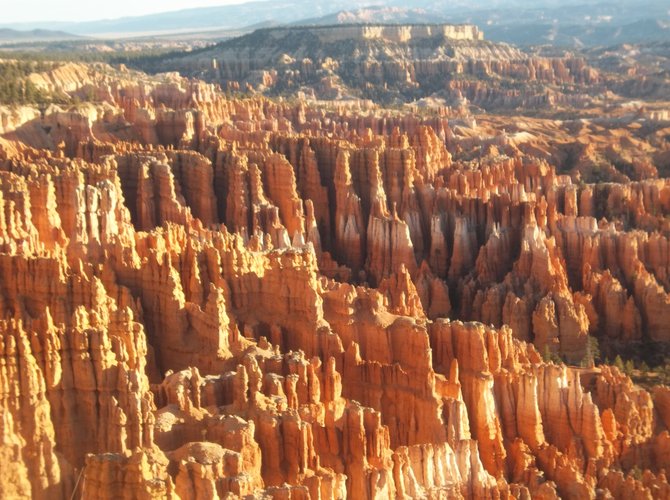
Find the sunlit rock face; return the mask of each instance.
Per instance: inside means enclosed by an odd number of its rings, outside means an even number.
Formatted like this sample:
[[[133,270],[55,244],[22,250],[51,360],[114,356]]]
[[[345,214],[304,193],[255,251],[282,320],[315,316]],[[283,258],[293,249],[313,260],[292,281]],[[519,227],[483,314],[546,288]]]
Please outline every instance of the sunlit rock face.
[[[592,337],[601,343],[670,340],[668,224],[670,184],[653,178],[600,185],[575,184],[551,162],[562,151],[560,122],[529,120],[526,136],[502,130],[496,117],[453,127],[447,108],[428,116],[367,107],[319,107],[261,99],[227,100],[213,86],[169,75],[153,79],[76,65],[42,77],[45,82],[72,92],[69,74],[86,79],[99,99],[94,103],[14,114],[0,140],[0,461],[0,497],[83,498],[520,498],[668,498],[670,491],[664,471],[670,462],[670,400],[666,387],[647,393],[614,367],[576,368],[588,356]],[[558,356],[569,364],[544,361]],[[594,128],[583,134],[607,136]]]

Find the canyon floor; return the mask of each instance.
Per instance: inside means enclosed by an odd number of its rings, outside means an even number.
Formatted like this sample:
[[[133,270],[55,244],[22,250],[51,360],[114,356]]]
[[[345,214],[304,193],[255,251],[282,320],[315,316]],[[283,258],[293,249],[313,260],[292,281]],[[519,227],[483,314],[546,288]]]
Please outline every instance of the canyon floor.
[[[274,498],[278,499],[449,498],[670,498],[670,388],[666,386],[670,336],[670,90],[663,46],[593,52],[591,61],[570,55],[532,54],[474,38],[439,46],[393,30],[397,45],[382,54],[375,38],[337,49],[346,64],[337,64],[321,31],[296,38],[289,30],[268,30],[253,40],[288,36],[296,45],[292,54],[245,50],[248,38],[178,58],[148,61],[152,69],[174,63],[173,72],[150,74],[118,64],[59,62],[28,70],[23,84],[49,103],[0,106],[0,498]],[[376,57],[344,58],[342,49],[360,54],[363,47]],[[321,36],[308,55],[302,47]],[[445,84],[439,75],[459,73]]]

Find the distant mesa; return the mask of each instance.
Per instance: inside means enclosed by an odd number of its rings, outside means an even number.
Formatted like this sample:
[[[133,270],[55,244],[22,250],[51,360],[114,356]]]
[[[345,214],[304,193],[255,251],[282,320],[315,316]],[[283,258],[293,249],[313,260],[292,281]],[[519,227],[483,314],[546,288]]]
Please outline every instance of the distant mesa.
[[[564,95],[563,86],[590,85],[598,79],[597,69],[588,67],[584,59],[568,53],[559,57],[546,57],[537,53],[524,52],[513,45],[485,40],[483,31],[475,24],[388,24],[370,23],[276,27],[264,29],[200,50],[142,61],[138,69],[153,72],[178,72],[182,75],[205,80],[232,91],[245,90],[267,95],[285,96],[297,91],[311,99],[347,101],[365,99],[384,104],[407,103],[430,97],[458,106],[467,101],[484,109],[515,107],[530,102],[550,105],[555,100],[575,99]],[[546,97],[549,88],[554,88],[558,97]],[[581,95],[579,89],[572,94]]]
[[[267,30],[270,35],[276,38],[284,38],[288,32],[295,32],[299,31],[316,36],[323,43],[333,43],[348,40],[380,40],[395,43],[405,43],[414,39],[442,38],[472,41],[483,40],[483,33],[477,26],[464,24],[460,25],[448,24],[338,24],[340,25],[318,26],[283,27],[271,28]]]

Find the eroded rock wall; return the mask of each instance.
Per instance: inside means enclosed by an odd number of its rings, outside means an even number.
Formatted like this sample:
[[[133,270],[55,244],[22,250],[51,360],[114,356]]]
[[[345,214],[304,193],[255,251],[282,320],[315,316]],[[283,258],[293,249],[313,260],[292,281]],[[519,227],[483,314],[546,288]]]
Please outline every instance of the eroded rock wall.
[[[668,341],[668,238],[665,217],[670,211],[670,187],[666,180],[576,186],[538,154],[497,154],[492,149],[476,163],[453,158],[459,146],[446,117],[423,118],[388,113],[361,117],[344,109],[323,109],[264,100],[228,101],[208,85],[183,82],[143,87],[120,84],[107,90],[110,113],[72,111],[69,119],[47,113],[65,129],[5,136],[12,144],[0,166],[0,401],[2,416],[0,455],[10,470],[0,478],[0,496],[48,498],[214,498],[229,495],[286,498],[405,498],[594,497],[597,488],[614,496],[667,497],[668,399],[663,388],[650,395],[613,367],[575,367],[587,356],[590,336],[626,342],[640,338]],[[562,356],[571,366],[544,361],[546,352]]]

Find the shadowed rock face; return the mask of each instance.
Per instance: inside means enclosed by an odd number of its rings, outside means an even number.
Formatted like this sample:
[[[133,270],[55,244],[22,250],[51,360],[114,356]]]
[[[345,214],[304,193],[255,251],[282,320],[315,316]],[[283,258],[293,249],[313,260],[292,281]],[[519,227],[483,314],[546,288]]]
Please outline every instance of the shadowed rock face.
[[[602,344],[647,339],[669,342],[668,224],[670,185],[637,156],[641,181],[577,185],[555,169],[571,124],[540,119],[513,125],[533,132],[503,131],[497,117],[482,117],[478,126],[443,109],[433,116],[407,115],[376,108],[314,107],[258,99],[225,100],[212,86],[171,76],[138,84],[121,76],[100,78],[90,67],[76,67],[48,80],[57,87],[68,71],[85,71],[104,102],[16,118],[0,141],[0,401],[2,412],[0,458],[8,471],[0,477],[0,497],[69,498],[75,489],[86,498],[206,498],[250,495],[283,498],[405,498],[592,497],[597,488],[616,497],[668,498],[668,390],[643,391],[612,366],[582,369],[545,362],[540,353],[556,353],[573,365],[588,356],[589,336],[598,336]],[[615,128],[621,140],[610,150],[625,156],[643,142],[645,159],[664,152],[651,138],[662,128],[641,132],[634,126],[583,123],[582,136],[592,138],[590,151],[572,159],[575,172],[609,150],[599,142]]]

